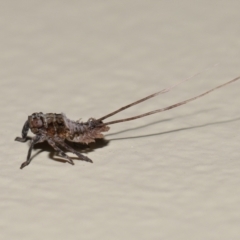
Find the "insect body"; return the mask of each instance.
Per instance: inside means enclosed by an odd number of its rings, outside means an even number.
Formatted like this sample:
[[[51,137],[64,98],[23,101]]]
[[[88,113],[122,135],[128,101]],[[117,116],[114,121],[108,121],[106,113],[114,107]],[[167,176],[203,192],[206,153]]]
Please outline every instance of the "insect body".
[[[22,131],[22,137],[16,137],[16,141],[24,142],[28,140],[27,134],[29,129],[36,135],[32,138],[30,147],[28,151],[27,160],[21,165],[21,169],[31,163],[31,153],[34,145],[41,142],[47,141],[59,155],[65,158],[73,165],[74,165],[72,160],[60,147],[64,148],[69,151],[77,155],[80,159],[88,162],[92,162],[92,160],[78,152],[67,144],[65,140],[73,142],[77,142],[87,144],[94,141],[99,138],[104,138],[102,132],[107,132],[109,129],[109,125],[133,120],[164,111],[180,106],[203,96],[219,88],[223,87],[240,79],[240,76],[234,79],[216,87],[190,99],[180,102],[164,108],[152,111],[136,116],[128,118],[107,122],[104,123],[103,120],[116,114],[121,111],[161,94],[165,93],[191,78],[186,79],[175,85],[167,89],[157,92],[121,108],[98,119],[91,118],[86,122],[73,121],[69,119],[62,112],[61,114],[51,113],[44,114],[40,112],[30,115],[24,125]]]
[[[71,152],[75,153],[80,159],[85,161],[92,162],[92,160],[75,150],[66,143],[65,140],[87,144],[95,141],[95,139],[105,137],[100,132],[105,132],[109,130],[109,127],[105,125],[99,125],[103,123],[95,119],[91,118],[85,123],[76,121],[69,120],[63,112],[62,114],[50,113],[45,114],[41,113],[34,113],[28,117],[28,119],[25,123],[22,130],[22,138],[18,137],[14,140],[24,142],[27,140],[27,134],[29,129],[36,135],[32,140],[28,153],[27,157],[27,161],[22,164],[21,167],[22,168],[26,166],[30,163],[31,159],[30,158],[32,149],[35,144],[46,141],[50,144],[59,155],[67,159],[72,164],[74,164],[71,158],[58,147],[60,146]]]

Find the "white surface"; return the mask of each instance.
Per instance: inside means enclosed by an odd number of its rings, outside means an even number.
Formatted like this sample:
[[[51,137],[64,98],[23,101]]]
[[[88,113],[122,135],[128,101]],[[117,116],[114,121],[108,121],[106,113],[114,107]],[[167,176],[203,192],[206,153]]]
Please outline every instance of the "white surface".
[[[50,149],[35,148],[33,155],[41,151],[25,169],[19,170],[20,164],[25,160],[29,144],[12,141],[19,135],[27,116],[35,112],[64,112],[71,119],[99,117],[124,105],[170,85],[216,63],[220,65],[172,91],[128,110],[111,119],[127,117],[169,105],[193,96],[240,75],[240,28],[239,1],[132,1],[21,1],[2,1],[0,5],[1,33],[0,57],[1,125],[0,133],[1,167],[0,181],[1,203],[0,235],[2,239],[46,240],[59,239],[126,239],[213,240],[240,239],[240,152],[239,121],[240,81],[194,102],[167,112],[151,116],[132,122],[113,125],[106,137],[111,142],[106,146],[95,149],[87,154],[95,163],[89,164],[75,159],[75,166],[52,160]]]

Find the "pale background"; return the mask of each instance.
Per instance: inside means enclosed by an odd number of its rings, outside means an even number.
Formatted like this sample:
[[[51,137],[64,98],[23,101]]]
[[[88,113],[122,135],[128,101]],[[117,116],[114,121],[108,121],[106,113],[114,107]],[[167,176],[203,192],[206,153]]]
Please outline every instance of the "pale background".
[[[44,145],[36,146],[32,163],[22,171],[18,169],[25,160],[29,143],[14,142],[14,138],[20,135],[23,124],[29,115],[36,111],[64,113],[71,119],[99,117],[124,105],[175,83],[219,62],[218,66],[164,95],[157,97],[120,114],[110,120],[128,117],[166,106],[191,97],[240,75],[240,1],[201,0],[197,1],[145,1],[141,0],[101,1],[9,1],[0,2],[1,35],[0,54],[1,127],[0,132],[1,169],[0,178],[0,233],[1,239],[47,240],[80,239],[141,240],[150,239],[185,240],[240,239],[240,134],[239,123],[240,81],[232,84],[190,104],[159,114],[154,115],[131,122],[112,125],[106,138],[110,143],[97,145],[85,154],[93,160],[94,164],[79,161],[74,157],[75,166],[55,160],[52,150]]]

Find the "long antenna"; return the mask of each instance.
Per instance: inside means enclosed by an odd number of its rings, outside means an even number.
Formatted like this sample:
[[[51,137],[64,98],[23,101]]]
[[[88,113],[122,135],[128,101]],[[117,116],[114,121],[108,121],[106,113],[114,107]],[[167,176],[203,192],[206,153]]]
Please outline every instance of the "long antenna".
[[[203,93],[199,95],[189,99],[172,105],[161,109],[159,109],[152,111],[139,115],[133,117],[117,120],[108,122],[100,124],[101,125],[109,125],[118,123],[123,122],[129,121],[144,117],[150,115],[160,112],[161,112],[172,109],[185,104],[201,97],[208,94],[213,91],[225,86],[236,81],[240,79],[240,76],[236,78],[225,83],[214,88]]]
[[[101,121],[114,115],[128,108],[140,103],[156,96],[161,94],[169,92],[171,90],[181,84],[193,78],[210,69],[213,67],[217,66],[219,64],[214,64],[213,66],[206,68],[196,74],[193,75],[185,79],[170,87],[162,90],[160,91],[150,95],[132,103],[120,108],[121,109],[119,109],[104,116],[98,119],[97,120],[97,121]]]

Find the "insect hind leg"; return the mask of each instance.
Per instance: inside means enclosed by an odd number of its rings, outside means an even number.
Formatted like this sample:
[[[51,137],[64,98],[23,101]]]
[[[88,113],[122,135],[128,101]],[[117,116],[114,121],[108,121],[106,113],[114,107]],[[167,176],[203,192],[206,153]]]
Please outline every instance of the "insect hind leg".
[[[93,161],[87,157],[83,155],[71,147],[66,143],[63,141],[57,141],[57,143],[70,152],[74,153],[75,154],[79,157],[79,159],[89,162],[93,163]]]
[[[74,163],[71,158],[58,147],[53,139],[47,139],[48,143],[52,146],[59,156],[60,156],[67,159],[68,160],[70,164],[74,165]]]

